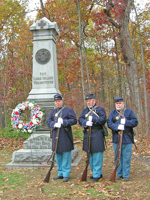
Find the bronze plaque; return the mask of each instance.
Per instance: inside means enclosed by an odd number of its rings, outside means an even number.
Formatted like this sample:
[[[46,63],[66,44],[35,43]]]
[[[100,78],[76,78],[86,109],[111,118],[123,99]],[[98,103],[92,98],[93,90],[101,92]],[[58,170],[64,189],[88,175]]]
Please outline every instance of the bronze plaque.
[[[36,61],[40,64],[45,64],[49,62],[51,57],[51,55],[49,51],[49,50],[43,48],[43,49],[38,50],[36,53],[35,57]]]

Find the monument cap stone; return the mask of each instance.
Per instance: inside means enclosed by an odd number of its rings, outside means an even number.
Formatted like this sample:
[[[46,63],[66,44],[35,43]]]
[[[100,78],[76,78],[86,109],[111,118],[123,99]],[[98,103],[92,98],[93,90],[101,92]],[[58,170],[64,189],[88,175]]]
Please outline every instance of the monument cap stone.
[[[52,22],[45,17],[43,17],[43,18],[39,20],[32,25],[30,26],[30,30],[33,31],[34,30],[49,29],[56,29],[54,30],[58,33],[56,34],[59,34],[59,30],[56,22]]]

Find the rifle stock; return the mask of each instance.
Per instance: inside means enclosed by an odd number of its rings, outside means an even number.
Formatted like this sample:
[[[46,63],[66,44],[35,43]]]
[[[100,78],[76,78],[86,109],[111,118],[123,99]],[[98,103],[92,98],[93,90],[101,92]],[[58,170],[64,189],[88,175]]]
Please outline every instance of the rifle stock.
[[[88,150],[87,155],[86,166],[84,171],[80,179],[80,181],[86,181],[87,177],[87,171],[89,163],[90,149],[90,145],[91,131],[91,126],[89,126],[88,140]]]
[[[52,164],[47,174],[44,179],[44,182],[48,183],[50,178],[52,167],[53,169],[53,165]],[[52,163],[53,163],[53,162],[52,161]]]
[[[115,182],[116,173],[117,169],[120,164],[120,159],[121,151],[122,141],[123,131],[121,131],[121,133],[119,135],[119,142],[118,140],[119,144],[119,148],[117,152],[117,162],[114,170],[110,178],[110,181]]]
[[[48,183],[50,178],[51,172],[51,171],[53,168],[54,167],[55,155],[57,148],[59,134],[60,128],[58,128],[57,131],[57,135],[55,139],[54,150],[53,148],[52,157],[52,162],[49,170],[47,174],[44,179],[44,182]]]

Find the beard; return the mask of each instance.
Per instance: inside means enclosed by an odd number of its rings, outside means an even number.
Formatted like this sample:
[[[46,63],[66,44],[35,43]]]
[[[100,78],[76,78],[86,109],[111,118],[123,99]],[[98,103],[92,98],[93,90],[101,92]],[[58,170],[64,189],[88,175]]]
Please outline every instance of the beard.
[[[120,111],[124,108],[118,107],[116,107],[117,112],[118,111]]]

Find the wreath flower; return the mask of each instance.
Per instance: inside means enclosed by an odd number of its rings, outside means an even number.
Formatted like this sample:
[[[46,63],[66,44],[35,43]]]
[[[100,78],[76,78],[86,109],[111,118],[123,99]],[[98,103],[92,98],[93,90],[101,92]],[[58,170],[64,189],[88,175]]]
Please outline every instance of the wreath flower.
[[[12,112],[11,117],[11,125],[12,125],[14,129],[21,130],[19,131],[31,133],[41,125],[43,118],[44,115],[43,110],[40,106],[33,102],[27,102],[28,101],[18,104]],[[28,110],[30,110],[31,117],[30,121],[26,123],[22,121],[20,117],[22,115],[20,114],[27,109]]]

